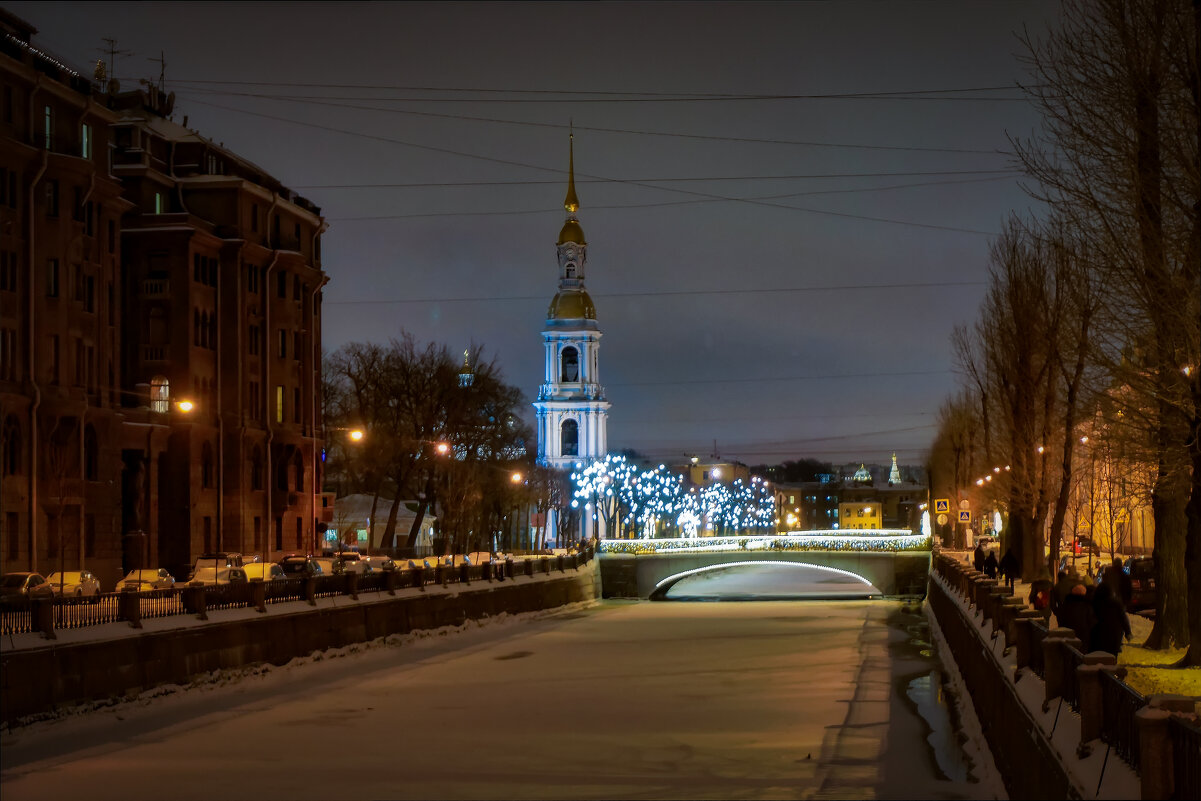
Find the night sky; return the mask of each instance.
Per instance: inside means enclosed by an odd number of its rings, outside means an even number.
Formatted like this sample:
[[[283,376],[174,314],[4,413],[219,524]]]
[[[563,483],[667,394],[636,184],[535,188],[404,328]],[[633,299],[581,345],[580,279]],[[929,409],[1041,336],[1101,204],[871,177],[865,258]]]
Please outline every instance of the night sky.
[[[1032,209],[1015,170],[1007,135],[1029,136],[1039,121],[1015,85],[1028,79],[1015,31],[1045,31],[1056,10],[1047,2],[846,2],[778,4],[243,4],[6,3],[5,7],[39,28],[35,42],[89,73],[108,36],[117,42],[116,74],[128,90],[141,78],[157,80],[163,54],[167,89],[178,94],[174,118],[250,160],[319,205],[331,225],[323,240],[325,348],[398,335],[402,329],[457,351],[478,344],[532,400],[543,377],[542,325],[558,279],[554,245],[563,217],[569,122],[574,122],[579,218],[589,244],[587,280],[602,331],[601,378],[611,403],[609,444],[665,460],[714,453],[754,464],[808,456],[836,462],[920,463],[934,433],[938,406],[956,386],[949,337],[953,324],[972,321],[985,288],[989,242],[1009,212]]]

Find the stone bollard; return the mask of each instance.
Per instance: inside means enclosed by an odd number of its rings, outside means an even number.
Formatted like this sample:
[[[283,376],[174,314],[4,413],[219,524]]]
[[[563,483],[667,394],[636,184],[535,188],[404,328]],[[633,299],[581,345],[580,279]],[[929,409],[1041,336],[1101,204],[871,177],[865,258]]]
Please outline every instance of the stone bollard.
[[[138,629],[142,628],[139,593],[135,591],[125,590],[118,595],[118,618],[129,622],[132,628]]]
[[[266,599],[267,581],[260,579],[256,579],[250,582],[251,603],[259,613],[264,613],[267,611],[266,606]]]
[[[527,576],[533,576],[534,570],[534,563],[532,559],[527,558],[524,562],[525,574]]]
[[[1174,791],[1174,760],[1173,747],[1169,732],[1170,711],[1149,704],[1135,712],[1135,722],[1139,743],[1139,771],[1142,799],[1149,801],[1172,798]]]
[[[459,565],[459,582],[462,584],[470,584],[469,567],[471,566],[465,562]]]
[[[317,578],[314,576],[308,576],[305,581],[304,592],[304,599],[312,606],[316,606],[316,596]]]
[[[984,619],[987,619],[986,605],[989,594],[996,586],[996,580],[985,578],[974,581],[974,592],[971,600],[978,609],[985,613]]]
[[[1012,623],[1024,609],[1025,605],[1022,600],[1011,596],[1007,596],[1001,599],[997,624],[999,629],[1005,636],[1006,651],[1014,647],[1017,642],[1012,630]]]
[[[507,556],[504,565],[505,572],[505,576],[510,579],[514,578],[514,562],[511,556]]]
[[[182,591],[182,599],[184,608],[187,612],[196,614],[198,620],[208,620],[207,611],[207,594],[204,586],[187,586]]]
[[[416,566],[412,568],[413,580],[413,585],[423,592],[425,592],[425,585],[424,566]]]
[[[1028,667],[1030,663],[1031,652],[1033,647],[1033,630],[1032,623],[1042,617],[1041,613],[1035,610],[1025,609],[1019,609],[1011,621],[1007,636],[1015,647],[1016,668],[1020,669]]]
[[[344,578],[344,594],[348,596],[353,600],[357,600],[358,596],[357,589],[358,577],[357,573],[349,570],[343,574]]]
[[[1042,707],[1043,711],[1047,710],[1052,700],[1062,695],[1064,683],[1064,654],[1062,646],[1069,645],[1078,649],[1082,644],[1071,628],[1056,628],[1050,630],[1043,641],[1045,695]]]
[[[394,596],[400,584],[400,570],[397,569],[386,571],[385,578],[385,587],[389,595]]]
[[[1105,671],[1112,673],[1116,671],[1116,656],[1102,651],[1096,651],[1085,654],[1083,663],[1076,668],[1078,692],[1078,703],[1081,722],[1080,740],[1076,751],[1078,758],[1086,758],[1091,752],[1091,747],[1086,744],[1101,736],[1104,717],[1104,708],[1100,672]]]
[[[33,629],[40,632],[45,639],[53,640],[57,639],[54,628],[54,603],[53,598],[31,598],[29,602],[30,606],[31,621]]]
[[[557,569],[561,572],[565,572],[565,554],[559,554],[557,558]]]

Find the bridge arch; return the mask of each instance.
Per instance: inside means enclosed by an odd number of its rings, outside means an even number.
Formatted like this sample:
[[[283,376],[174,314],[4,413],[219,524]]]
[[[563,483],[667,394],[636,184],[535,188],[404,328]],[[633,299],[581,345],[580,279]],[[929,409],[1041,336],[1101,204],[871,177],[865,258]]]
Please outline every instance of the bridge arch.
[[[660,580],[650,592],[648,598],[652,601],[666,600],[668,592],[681,581],[692,576],[704,573],[743,567],[781,566],[806,570],[816,570],[839,575],[862,583],[866,595],[881,595],[881,590],[874,586],[867,578],[852,571],[808,561],[769,559],[748,559],[750,560],[723,561],[681,571]]]

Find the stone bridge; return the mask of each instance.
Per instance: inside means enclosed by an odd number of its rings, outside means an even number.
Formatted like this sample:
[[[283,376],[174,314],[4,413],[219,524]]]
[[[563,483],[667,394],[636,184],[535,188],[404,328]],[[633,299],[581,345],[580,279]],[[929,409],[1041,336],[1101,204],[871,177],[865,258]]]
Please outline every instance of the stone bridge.
[[[757,562],[772,563],[792,563],[832,569],[863,581],[865,595],[923,595],[930,567],[930,550],[901,550],[869,549],[872,543],[867,543],[863,550],[853,548],[790,550],[780,547],[771,547],[772,540],[752,540],[750,549],[743,542],[731,547],[730,540],[748,538],[721,538],[724,548],[711,550],[693,540],[688,546],[648,551],[644,548],[623,548],[620,541],[601,541],[600,564],[603,598],[641,598],[662,597],[675,582],[690,574],[705,570]]]

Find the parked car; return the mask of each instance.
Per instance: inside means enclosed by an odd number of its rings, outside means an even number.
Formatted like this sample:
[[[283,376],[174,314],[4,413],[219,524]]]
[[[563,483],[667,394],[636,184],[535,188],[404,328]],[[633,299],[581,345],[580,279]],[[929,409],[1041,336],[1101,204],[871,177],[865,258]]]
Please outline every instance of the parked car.
[[[243,567],[248,580],[285,580],[287,576],[283,569],[278,563],[267,562],[265,563],[254,563],[248,564]]]
[[[32,598],[53,598],[53,591],[41,574],[34,572],[14,572],[5,574],[0,581],[0,604],[7,605],[21,605],[28,602]]]
[[[320,575],[343,575],[346,571],[345,564],[342,560],[330,557],[320,557],[310,560],[320,567]]]
[[[221,585],[247,582],[247,575],[244,569],[240,567],[198,567],[194,573],[189,583],[194,585],[198,584],[209,585]]]
[[[1154,564],[1154,556],[1137,556],[1129,559],[1124,566],[1131,578],[1132,591],[1131,610],[1138,610],[1150,608],[1154,609],[1157,602],[1157,594]]]
[[[289,577],[299,577],[318,576],[324,574],[324,570],[312,557],[298,554],[289,554],[281,559],[278,564],[285,574]]]
[[[45,580],[56,597],[74,597],[78,598],[98,596],[101,592],[100,581],[91,572],[84,570],[77,571],[66,571],[53,573]]]
[[[361,561],[370,565],[373,570],[392,571],[397,570],[398,567],[393,559],[387,556],[365,556]]]
[[[373,567],[370,561],[364,559],[358,552],[352,551],[345,551],[334,554],[333,558],[341,562],[343,567],[343,572],[352,572],[361,575],[369,574],[373,571]]]
[[[1074,542],[1073,550],[1076,555],[1100,555],[1101,549],[1092,538],[1084,535],[1077,535]]]
[[[164,568],[150,568],[132,571],[117,583],[117,589],[127,591],[143,591],[155,589],[164,589],[173,587],[176,579]]]
[[[243,561],[242,554],[234,552],[217,552],[203,554],[198,556],[189,575],[189,580],[193,580],[199,569],[203,567],[208,568],[243,568]]]

